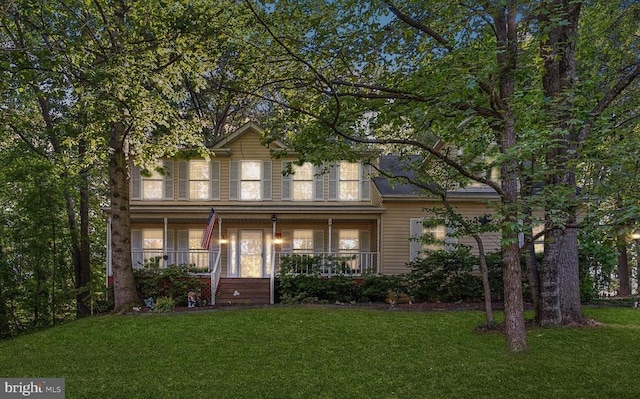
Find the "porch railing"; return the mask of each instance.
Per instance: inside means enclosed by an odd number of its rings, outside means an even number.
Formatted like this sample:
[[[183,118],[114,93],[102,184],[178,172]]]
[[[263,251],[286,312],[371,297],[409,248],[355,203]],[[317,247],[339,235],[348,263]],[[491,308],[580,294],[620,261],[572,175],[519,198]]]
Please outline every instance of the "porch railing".
[[[134,250],[132,253],[133,268],[142,268],[146,266],[157,267],[163,268],[172,265],[185,265],[192,273],[202,273],[206,274],[214,272],[214,267],[219,261],[220,251],[196,250],[173,251],[153,250]]]
[[[221,251],[217,251],[211,274],[211,296],[210,301],[211,305],[215,305],[216,301],[216,297],[217,287],[219,283],[221,274],[221,268],[222,270],[220,259],[221,261]]]
[[[352,276],[355,277],[365,274],[378,272],[378,252],[348,252],[330,253],[326,252],[320,253],[289,253],[276,253],[276,270],[285,269],[287,272],[295,274],[316,274],[322,276],[330,277],[336,275]]]

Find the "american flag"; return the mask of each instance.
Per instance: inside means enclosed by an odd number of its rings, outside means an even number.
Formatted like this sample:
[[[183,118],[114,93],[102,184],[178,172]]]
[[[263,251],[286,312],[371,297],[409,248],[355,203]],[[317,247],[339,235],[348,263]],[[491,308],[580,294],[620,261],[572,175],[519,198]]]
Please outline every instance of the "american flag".
[[[201,247],[208,250],[210,245],[211,240],[213,231],[217,217],[215,210],[212,208],[208,218],[207,223],[203,231],[201,242]]]

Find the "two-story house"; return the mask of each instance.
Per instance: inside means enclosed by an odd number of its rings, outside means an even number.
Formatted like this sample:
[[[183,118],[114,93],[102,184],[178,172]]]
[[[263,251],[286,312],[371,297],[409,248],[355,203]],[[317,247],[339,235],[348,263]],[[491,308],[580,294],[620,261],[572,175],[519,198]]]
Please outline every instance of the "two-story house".
[[[326,260],[327,265],[337,257],[344,260],[342,273],[358,276],[368,272],[390,274],[407,272],[407,263],[421,251],[422,244],[410,238],[425,233],[421,221],[425,216],[424,209],[438,204],[438,200],[409,185],[393,184],[381,177],[371,178],[371,169],[363,164],[346,162],[332,163],[322,168],[307,164],[295,165],[295,155],[279,160],[271,159],[272,152],[286,149],[282,143],[274,142],[267,148],[260,143],[260,127],[250,121],[213,147],[211,160],[198,159],[161,161],[168,174],[141,175],[139,168],[133,166],[131,174],[131,199],[132,257],[134,267],[142,267],[146,262],[155,261],[161,265],[187,264],[210,282],[212,304],[217,295],[218,301],[241,303],[273,303],[273,279],[283,255],[306,254]],[[461,191],[452,197],[459,211],[467,217],[488,213],[488,202],[496,199],[495,192],[482,187]],[[203,249],[201,241],[204,228],[213,208],[216,220],[209,249]],[[488,235],[486,245],[490,251],[499,245],[499,236]],[[393,167],[394,157],[380,159],[381,167]],[[435,227],[431,233],[444,238],[446,227]],[[333,270],[328,265],[321,273],[330,276]],[[473,239],[461,242],[473,246]],[[107,274],[111,276],[111,266],[107,264]],[[292,174],[283,174],[290,167]]]

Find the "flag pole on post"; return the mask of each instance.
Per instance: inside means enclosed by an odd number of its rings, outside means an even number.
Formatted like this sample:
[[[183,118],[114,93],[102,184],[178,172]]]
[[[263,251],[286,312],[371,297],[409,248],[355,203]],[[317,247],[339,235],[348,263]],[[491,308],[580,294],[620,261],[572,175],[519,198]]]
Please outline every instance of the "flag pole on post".
[[[217,217],[215,211],[212,207],[208,218],[207,223],[203,231],[201,242],[201,248],[208,250],[210,246],[213,231]]]

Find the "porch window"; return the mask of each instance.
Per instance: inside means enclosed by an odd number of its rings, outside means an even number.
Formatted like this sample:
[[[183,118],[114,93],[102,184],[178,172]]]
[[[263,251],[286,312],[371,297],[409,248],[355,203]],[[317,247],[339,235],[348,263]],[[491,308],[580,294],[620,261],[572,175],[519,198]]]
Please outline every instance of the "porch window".
[[[339,252],[349,252],[358,251],[360,248],[360,231],[355,229],[340,229],[338,235],[338,248]]]
[[[314,249],[314,234],[313,230],[294,230],[293,233],[292,244],[292,248],[294,253],[312,253]]]
[[[210,189],[210,165],[208,161],[204,160],[191,160],[189,163],[189,199],[196,199],[205,200],[210,198],[209,187]]]
[[[150,263],[157,265],[161,264],[160,260],[163,255],[163,246],[164,238],[162,229],[144,229],[142,230],[132,230],[131,235],[132,257],[132,261],[135,268],[138,268]]]
[[[142,231],[142,242],[143,250],[147,251],[148,250],[157,250],[161,251],[163,248],[163,229],[146,229]]]

